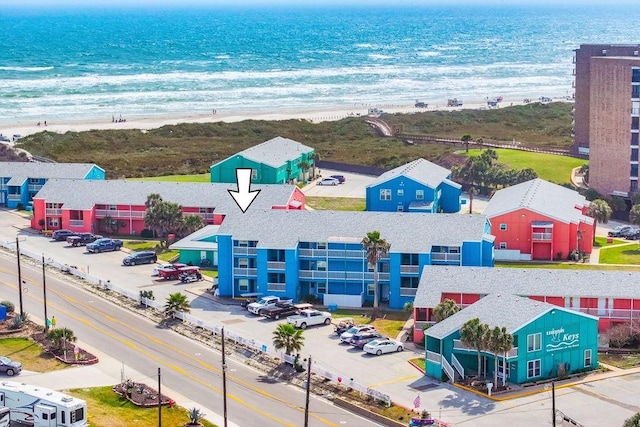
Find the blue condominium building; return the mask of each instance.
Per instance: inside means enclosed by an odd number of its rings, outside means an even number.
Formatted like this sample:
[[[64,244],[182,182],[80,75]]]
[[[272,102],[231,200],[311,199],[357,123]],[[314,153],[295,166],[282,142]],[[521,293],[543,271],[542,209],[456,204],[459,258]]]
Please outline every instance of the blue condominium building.
[[[251,210],[244,214],[226,218],[217,232],[219,280],[219,290],[221,296],[238,297],[241,293],[257,292],[300,300],[311,294],[322,300],[325,305],[335,304],[344,307],[359,307],[374,302],[374,266],[368,264],[361,242],[368,232],[377,231],[390,245],[389,255],[378,262],[378,301],[396,309],[402,308],[406,302],[413,301],[419,283],[420,273],[424,265],[481,266],[492,267],[494,260],[493,238],[487,217],[479,215],[370,212]]]

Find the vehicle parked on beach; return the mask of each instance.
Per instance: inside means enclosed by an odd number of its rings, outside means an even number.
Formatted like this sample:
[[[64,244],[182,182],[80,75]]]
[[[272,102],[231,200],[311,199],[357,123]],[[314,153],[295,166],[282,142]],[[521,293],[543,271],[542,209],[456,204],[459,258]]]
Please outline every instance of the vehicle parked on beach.
[[[448,107],[456,107],[461,106],[463,105],[463,101],[461,99],[455,98],[451,98],[453,99],[448,99],[447,104]]]

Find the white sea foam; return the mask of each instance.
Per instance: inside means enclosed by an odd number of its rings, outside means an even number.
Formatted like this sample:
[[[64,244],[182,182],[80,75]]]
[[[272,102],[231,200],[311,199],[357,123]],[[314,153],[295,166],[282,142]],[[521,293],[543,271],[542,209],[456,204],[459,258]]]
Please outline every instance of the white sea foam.
[[[11,71],[28,72],[32,72],[45,71],[54,69],[54,67],[52,66],[34,67],[27,67],[5,66],[0,66],[0,71]]]

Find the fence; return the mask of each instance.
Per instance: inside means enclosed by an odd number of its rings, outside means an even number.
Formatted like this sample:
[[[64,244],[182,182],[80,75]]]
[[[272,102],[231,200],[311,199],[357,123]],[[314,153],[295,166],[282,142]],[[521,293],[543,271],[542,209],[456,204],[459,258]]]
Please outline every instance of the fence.
[[[146,298],[141,298],[138,293],[119,287],[108,280],[106,281],[90,275],[74,266],[58,262],[51,258],[44,259],[46,265],[89,282],[93,285],[116,293],[129,299],[163,312],[164,307],[162,303]],[[240,335],[225,328],[225,338],[258,353],[263,353],[278,358],[283,362],[293,365],[295,357],[276,351],[267,344]],[[176,312],[173,317],[179,319],[183,322],[203,329],[215,335],[221,335],[223,327],[210,323],[186,313]],[[369,388],[350,379],[345,385],[357,391],[389,406],[391,402],[390,396],[377,390]],[[326,380],[340,382],[347,375],[341,375],[328,370],[314,362],[311,372]],[[43,256],[20,247],[20,255],[29,258],[34,266],[41,265]],[[0,247],[15,253],[15,242],[8,242],[0,241]]]

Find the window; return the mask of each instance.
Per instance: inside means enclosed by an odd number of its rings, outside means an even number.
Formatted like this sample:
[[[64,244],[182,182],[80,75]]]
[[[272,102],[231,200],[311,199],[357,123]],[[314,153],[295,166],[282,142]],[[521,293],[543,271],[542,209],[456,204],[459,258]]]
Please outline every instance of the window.
[[[632,98],[636,99],[639,98],[640,98],[640,85],[632,85]]]
[[[247,292],[249,289],[249,283],[248,279],[239,279],[238,281],[239,291],[242,292]]]
[[[586,349],[584,353],[584,367],[591,367],[592,363],[592,350],[590,349]]]
[[[632,68],[632,82],[640,82],[640,68]]]
[[[636,164],[632,164],[630,169],[630,176],[633,177],[638,177],[638,165]]]
[[[506,231],[507,229],[507,224],[505,223],[501,223],[500,226],[500,230],[502,231]]]
[[[508,362],[505,364],[503,359],[499,359],[498,362],[498,375],[501,376],[504,371],[505,366],[506,366],[506,378],[509,378],[510,374],[510,363]]]
[[[374,296],[374,293],[375,289],[374,284],[368,284],[367,287],[367,295],[370,296]]]
[[[397,207],[397,212],[403,212],[403,205],[401,204],[400,203]]]
[[[638,148],[632,148],[631,151],[630,161],[638,161]]]
[[[325,261],[318,261],[317,264],[317,271],[327,271],[327,262]]]
[[[327,249],[327,244],[324,242],[321,242],[317,243],[317,249]]]
[[[316,287],[318,295],[319,294],[326,294],[327,292],[327,286],[326,282],[317,282]]]
[[[631,136],[631,146],[638,146],[639,142],[639,134],[637,133],[632,133]]]
[[[30,178],[29,181],[30,184],[37,184],[39,183],[39,179],[37,178]]]
[[[401,265],[419,265],[419,258],[418,254],[413,254],[403,253],[401,256]]]
[[[419,277],[403,277],[405,276],[401,277],[401,282],[400,287],[403,288],[417,288],[419,283]]]
[[[380,200],[391,200],[391,190],[389,189],[381,189],[380,192]]]
[[[636,180],[631,180],[630,183],[630,192],[637,192],[638,190],[638,181]]]
[[[505,242],[500,242],[499,247],[499,249],[507,249],[507,243]]]
[[[397,195],[400,197],[402,197],[404,194],[404,190],[402,189],[398,189],[397,191]]]
[[[252,169],[251,175],[251,179],[253,180],[257,179],[258,173],[257,169]]]
[[[640,122],[640,118],[638,117],[632,117],[632,122],[631,129],[634,130],[638,130],[639,128]]]
[[[424,190],[416,190],[416,200],[423,200],[424,198]]]
[[[49,218],[49,226],[54,228],[59,226],[58,218]]]
[[[112,210],[113,211],[117,210],[117,206],[115,205],[109,205],[108,208],[108,210]]]
[[[248,268],[248,259],[246,258],[239,258],[238,261],[238,267],[241,268]]]
[[[66,416],[65,417],[66,412],[65,411],[61,411],[61,423],[64,424],[67,422],[65,420]]]
[[[530,352],[537,351],[541,350],[541,333],[538,333],[534,334],[529,334],[527,337],[527,351]]]
[[[248,247],[248,241],[238,241],[237,244],[237,246],[242,247]]]
[[[538,377],[540,376],[541,362],[540,358],[536,360],[530,361],[527,362],[527,378],[531,378]]]

